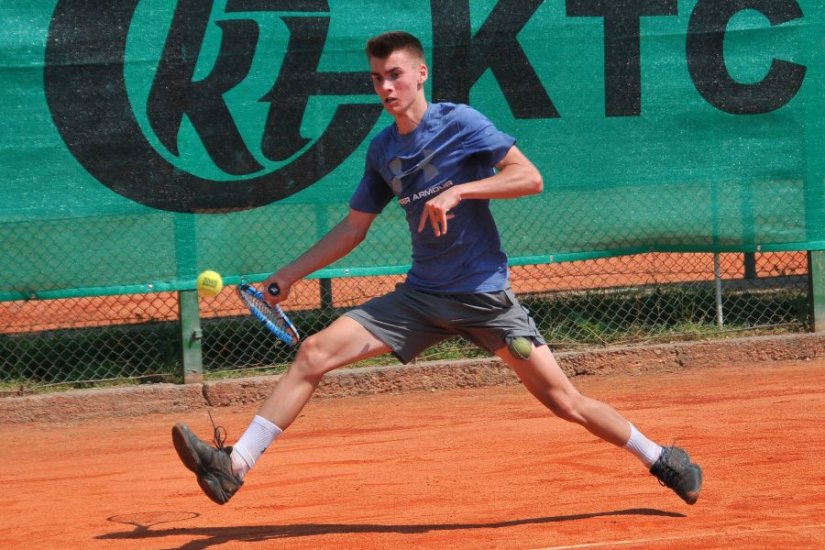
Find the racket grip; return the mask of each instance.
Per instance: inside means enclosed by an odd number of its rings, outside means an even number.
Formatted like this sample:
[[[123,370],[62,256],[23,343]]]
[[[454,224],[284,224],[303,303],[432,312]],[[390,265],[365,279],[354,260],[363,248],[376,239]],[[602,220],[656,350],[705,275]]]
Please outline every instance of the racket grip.
[[[267,292],[272,296],[277,296],[280,294],[280,290],[279,286],[275,283],[271,283],[267,288]]]

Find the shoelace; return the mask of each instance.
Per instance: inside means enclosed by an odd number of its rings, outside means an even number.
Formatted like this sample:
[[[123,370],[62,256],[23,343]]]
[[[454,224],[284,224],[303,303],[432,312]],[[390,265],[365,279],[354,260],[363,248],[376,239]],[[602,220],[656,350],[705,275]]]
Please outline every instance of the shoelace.
[[[679,465],[677,461],[677,466],[673,466],[674,458],[672,455],[672,447],[667,451],[668,455],[663,465],[663,469],[658,477],[659,484],[672,488],[682,479],[682,472],[677,469]]]
[[[216,425],[211,414],[211,411],[207,410],[213,429],[213,442],[216,447],[220,450],[224,450],[224,443],[226,439],[226,430],[222,426]]]
[[[658,478],[660,485],[672,488],[678,483],[682,476],[681,473],[672,468],[669,463],[668,463]]]

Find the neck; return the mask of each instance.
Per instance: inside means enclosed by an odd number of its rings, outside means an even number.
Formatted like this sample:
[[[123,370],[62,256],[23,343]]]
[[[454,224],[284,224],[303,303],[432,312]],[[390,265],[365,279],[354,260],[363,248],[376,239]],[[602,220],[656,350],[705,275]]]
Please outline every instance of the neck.
[[[399,134],[404,135],[413,132],[418,126],[426,113],[428,106],[427,100],[422,97],[418,100],[405,111],[395,117],[395,121]]]

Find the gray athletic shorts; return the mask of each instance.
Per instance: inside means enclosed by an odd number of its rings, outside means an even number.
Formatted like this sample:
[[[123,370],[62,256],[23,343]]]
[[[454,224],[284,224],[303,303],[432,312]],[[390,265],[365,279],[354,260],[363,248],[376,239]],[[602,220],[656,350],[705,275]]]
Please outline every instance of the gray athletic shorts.
[[[519,302],[511,289],[489,293],[467,294],[437,294],[415,290],[400,283],[393,292],[370,300],[345,314],[356,321],[389,346],[400,361],[406,364],[427,348],[453,336],[463,336],[491,354],[505,346],[507,338],[524,337],[530,338],[537,346],[546,344],[536,327],[528,312]]]

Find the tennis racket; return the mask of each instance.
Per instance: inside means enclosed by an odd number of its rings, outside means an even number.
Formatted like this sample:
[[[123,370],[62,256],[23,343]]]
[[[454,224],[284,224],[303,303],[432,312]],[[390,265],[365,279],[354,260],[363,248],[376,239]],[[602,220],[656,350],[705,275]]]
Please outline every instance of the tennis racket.
[[[298,331],[279,306],[267,303],[262,292],[248,284],[240,284],[237,288],[239,296],[253,315],[271,332],[282,341],[288,345],[292,346],[296,345],[300,338]],[[277,285],[273,283],[266,290],[274,297],[281,292]]]

